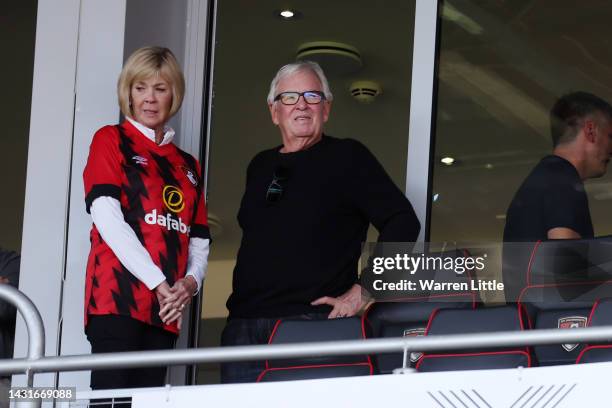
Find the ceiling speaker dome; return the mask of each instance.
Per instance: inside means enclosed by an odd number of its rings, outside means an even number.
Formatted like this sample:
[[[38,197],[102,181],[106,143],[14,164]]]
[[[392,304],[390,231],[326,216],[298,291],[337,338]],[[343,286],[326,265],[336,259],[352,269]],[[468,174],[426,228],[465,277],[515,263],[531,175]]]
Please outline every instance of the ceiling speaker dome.
[[[322,67],[326,74],[337,75],[347,75],[359,71],[363,65],[360,53],[356,48],[350,45],[338,42],[324,41],[318,41],[316,42],[308,42],[303,44],[298,47],[296,58],[298,60],[308,60],[316,62]]]

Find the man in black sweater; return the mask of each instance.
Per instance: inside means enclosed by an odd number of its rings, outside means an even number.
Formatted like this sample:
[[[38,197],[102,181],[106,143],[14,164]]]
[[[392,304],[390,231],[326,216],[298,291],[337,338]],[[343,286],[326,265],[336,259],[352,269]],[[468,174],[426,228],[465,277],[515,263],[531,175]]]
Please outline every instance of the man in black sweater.
[[[266,344],[277,318],[323,319],[355,316],[367,301],[358,282],[357,264],[370,222],[379,230],[379,242],[415,242],[418,236],[420,224],[409,201],[394,184],[376,159],[364,145],[352,139],[337,139],[323,134],[324,123],[328,120],[333,97],[324,74],[316,63],[298,62],[281,67],[271,84],[268,101],[273,123],[279,127],[283,145],[258,153],[248,166],[246,188],[238,215],[243,234],[233,278],[233,291],[227,303],[230,314],[222,336],[222,345]],[[249,382],[255,380],[264,367],[262,362],[222,364],[221,382]]]
[[[587,197],[583,184],[586,179],[600,177],[605,174],[612,152],[612,107],[605,101],[594,95],[584,92],[575,92],[563,96],[555,104],[550,113],[553,154],[543,158],[531,172],[516,193],[508,209],[504,234],[504,280],[506,291],[506,300],[512,302],[516,301],[521,289],[526,283],[526,272],[531,246],[516,242],[533,242],[550,239],[584,239],[593,238],[594,234]]]

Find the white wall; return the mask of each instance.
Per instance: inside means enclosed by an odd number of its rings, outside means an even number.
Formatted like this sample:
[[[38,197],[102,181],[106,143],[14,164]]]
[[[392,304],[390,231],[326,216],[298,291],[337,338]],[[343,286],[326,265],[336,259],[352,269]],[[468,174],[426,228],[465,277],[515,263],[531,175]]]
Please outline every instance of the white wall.
[[[184,68],[186,21],[187,23],[187,8],[188,0],[131,0],[127,2],[125,25],[124,60],[128,58],[131,53],[140,47],[157,45],[169,48],[175,55],[180,64]],[[170,124],[175,130],[177,135],[175,143],[179,144],[182,138],[180,117],[180,113],[171,119]]]
[[[125,13],[126,0],[107,0],[103,2],[92,0],[84,0],[81,5],[76,77],[76,90],[72,158],[72,171],[70,177],[70,198],[66,272],[62,303],[62,315],[63,319],[60,354],[90,354],[90,346],[84,334],[83,326],[84,306],[84,282],[87,258],[90,249],[89,234],[92,220],[85,210],[82,173],[85,166],[90,144],[95,131],[104,125],[117,123],[119,116],[116,91],[116,82],[122,67]],[[70,372],[60,374],[60,385],[84,388],[89,387],[89,374],[80,372]]]
[[[64,270],[65,238],[67,231],[67,215],[72,138],[79,11],[79,0],[39,0],[38,5],[33,84],[23,231],[20,290],[32,299],[40,311],[43,318],[46,335],[46,355],[56,355],[58,350],[58,326],[60,306],[61,281]],[[15,357],[23,357],[27,350],[27,335],[23,321],[18,317],[15,346]],[[34,385],[53,385],[54,375],[38,375]],[[16,384],[24,384],[23,375],[15,378]]]

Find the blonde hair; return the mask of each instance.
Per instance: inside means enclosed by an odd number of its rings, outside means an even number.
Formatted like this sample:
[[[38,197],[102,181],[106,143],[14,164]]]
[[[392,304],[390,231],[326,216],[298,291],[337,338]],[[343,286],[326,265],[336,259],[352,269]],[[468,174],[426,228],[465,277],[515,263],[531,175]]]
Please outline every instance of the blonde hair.
[[[133,118],[133,112],[131,106],[131,88],[135,82],[157,76],[159,76],[169,83],[172,90],[172,102],[169,114],[171,118],[180,108],[183,100],[185,89],[185,83],[182,71],[173,53],[167,48],[155,46],[150,46],[141,48],[133,52],[127,60],[124,65],[118,80],[117,88],[119,105],[122,113],[126,116]]]

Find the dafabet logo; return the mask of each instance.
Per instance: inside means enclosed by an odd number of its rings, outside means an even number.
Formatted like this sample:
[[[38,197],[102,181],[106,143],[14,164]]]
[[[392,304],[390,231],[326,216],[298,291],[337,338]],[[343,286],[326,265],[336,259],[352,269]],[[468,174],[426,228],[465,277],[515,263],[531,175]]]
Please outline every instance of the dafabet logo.
[[[144,219],[147,224],[152,225],[156,224],[170,230],[174,230],[184,234],[188,234],[190,228],[182,221],[181,217],[176,216],[176,219],[170,213],[164,214],[158,214],[156,209],[154,209],[145,215]],[[169,211],[175,214],[180,213],[185,207],[184,197],[182,191],[177,187],[171,185],[167,185],[163,187],[162,198],[164,204]]]

